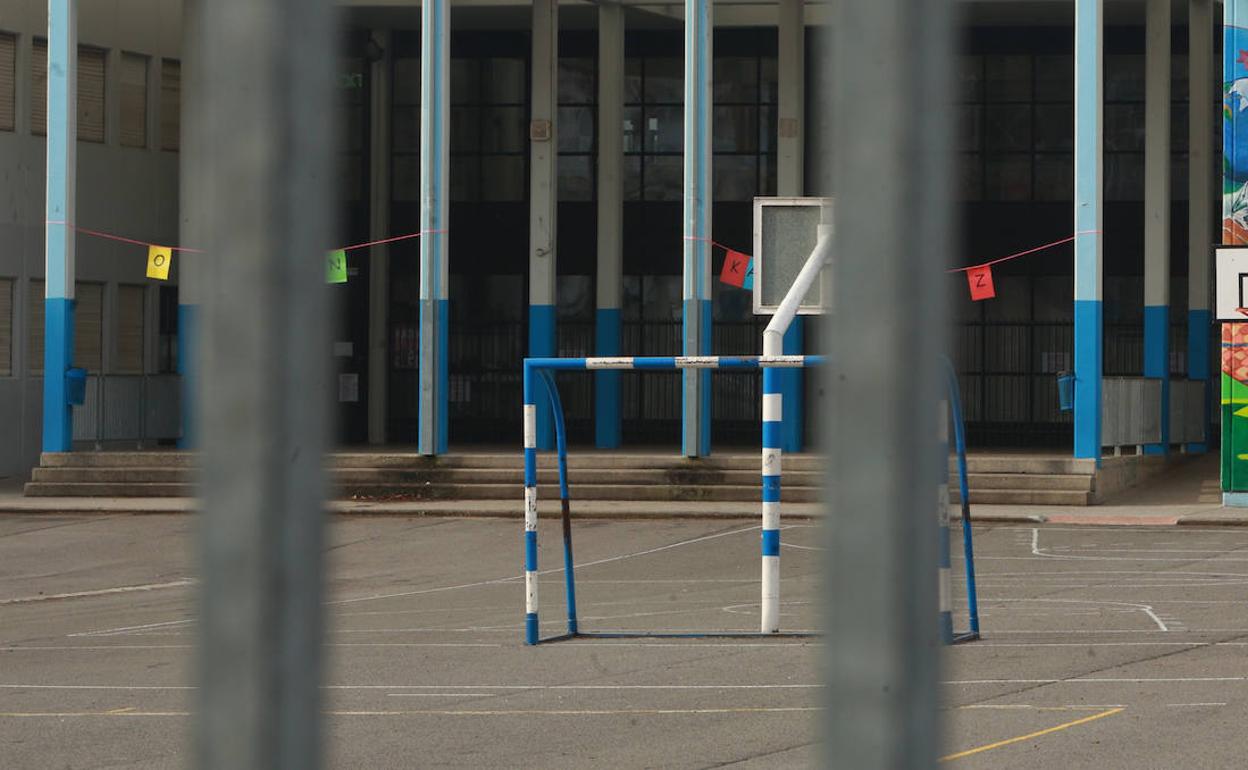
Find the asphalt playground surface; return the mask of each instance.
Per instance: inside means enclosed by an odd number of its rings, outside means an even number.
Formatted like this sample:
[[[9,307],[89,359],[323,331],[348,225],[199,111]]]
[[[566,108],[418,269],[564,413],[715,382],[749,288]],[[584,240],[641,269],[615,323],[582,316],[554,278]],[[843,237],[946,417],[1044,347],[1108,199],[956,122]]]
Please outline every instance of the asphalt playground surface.
[[[808,639],[583,639],[524,647],[520,525],[516,520],[388,517],[332,519],[328,596],[327,749],[330,767],[605,767],[774,768],[815,766],[820,760],[819,641]],[[968,768],[1242,768],[1248,745],[1248,528],[1002,525],[976,527],[983,640],[949,648],[941,675],[947,766]],[[0,516],[0,768],[178,767],[188,764],[196,583],[190,554],[196,518],[185,515],[36,514]],[[585,630],[754,631],[758,612],[758,528],[741,521],[592,521],[575,523],[579,612]],[[818,629],[819,525],[804,523],[783,530],[782,622],[789,631]],[[564,625],[557,522],[542,522],[542,632],[557,635]]]

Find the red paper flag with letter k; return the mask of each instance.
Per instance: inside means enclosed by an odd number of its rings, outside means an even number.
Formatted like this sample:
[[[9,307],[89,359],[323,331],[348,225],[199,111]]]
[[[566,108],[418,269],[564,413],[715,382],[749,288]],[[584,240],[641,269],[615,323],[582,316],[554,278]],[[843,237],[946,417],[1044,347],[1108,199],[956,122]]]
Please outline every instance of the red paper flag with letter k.
[[[720,277],[721,282],[744,289],[747,279],[752,278],[750,260],[749,255],[731,250],[727,250]]]

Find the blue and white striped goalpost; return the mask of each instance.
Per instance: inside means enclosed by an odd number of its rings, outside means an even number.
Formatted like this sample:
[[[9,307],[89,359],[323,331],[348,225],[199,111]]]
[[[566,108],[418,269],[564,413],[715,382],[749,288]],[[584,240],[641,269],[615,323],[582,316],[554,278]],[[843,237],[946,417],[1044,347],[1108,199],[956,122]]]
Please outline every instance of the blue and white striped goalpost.
[[[723,369],[761,369],[763,378],[761,478],[762,492],[760,634],[779,634],[781,487],[783,402],[777,369],[816,366],[826,362],[821,355],[744,356],[529,358],[524,360],[523,379],[525,618],[525,642],[531,644],[578,636],[667,636],[690,637],[715,636],[710,633],[638,634],[587,634],[580,632],[577,623],[568,480],[566,430],[553,374],[557,371]],[[540,638],[538,587],[537,403],[544,388],[555,420],[562,521],[567,612],[567,633],[544,640]],[[939,486],[939,578],[941,639],[947,643],[977,638],[979,630],[969,515],[964,436],[956,376],[947,363],[950,392],[949,401],[941,401],[940,430],[942,457],[947,457],[949,415],[954,425],[961,486],[963,529],[971,631],[957,635],[953,631],[948,478]]]
[[[820,365],[826,360],[820,355],[779,355],[775,356],[722,356],[535,358],[525,359],[523,377],[524,461],[524,539],[526,596],[525,639],[528,644],[539,643],[537,469],[536,413],[540,389],[544,388],[551,401],[555,422],[563,519],[565,570],[568,604],[568,632],[558,638],[578,635],[568,503],[569,496],[566,468],[566,432],[552,375],[556,371],[726,369],[738,370],[762,369],[764,382],[762,475],[763,491],[761,632],[767,633],[779,632],[779,567],[781,399],[778,380],[772,370],[780,368],[798,368]]]

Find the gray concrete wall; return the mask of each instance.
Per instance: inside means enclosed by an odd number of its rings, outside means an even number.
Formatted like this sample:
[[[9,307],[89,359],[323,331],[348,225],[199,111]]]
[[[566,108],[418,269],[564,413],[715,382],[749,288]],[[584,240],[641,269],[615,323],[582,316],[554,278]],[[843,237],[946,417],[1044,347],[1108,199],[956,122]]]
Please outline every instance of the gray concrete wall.
[[[181,3],[177,0],[96,0],[80,3],[79,43],[110,50],[106,80],[106,143],[78,142],[77,225],[147,241],[176,244],[178,229],[178,153],[159,150],[159,83],[161,58],[179,58]],[[45,139],[31,134],[31,38],[46,36],[47,10],[44,0],[6,0],[0,7],[0,31],[17,34],[17,124],[15,132],[0,132],[0,278],[14,279],[13,376],[0,376],[0,477],[24,477],[38,460],[41,442],[42,377],[30,374],[27,346],[31,303],[43,301],[30,284],[44,275],[44,207]],[[151,372],[156,369],[157,283],[145,279],[146,252],[142,247],[107,241],[81,234],[77,238],[77,280],[104,283],[103,368],[107,373],[116,350],[117,285],[140,284],[149,286],[145,312],[145,370]],[[148,149],[120,147],[119,94],[116,77],[120,50],[150,56],[148,99]],[[178,259],[170,278],[176,281]]]

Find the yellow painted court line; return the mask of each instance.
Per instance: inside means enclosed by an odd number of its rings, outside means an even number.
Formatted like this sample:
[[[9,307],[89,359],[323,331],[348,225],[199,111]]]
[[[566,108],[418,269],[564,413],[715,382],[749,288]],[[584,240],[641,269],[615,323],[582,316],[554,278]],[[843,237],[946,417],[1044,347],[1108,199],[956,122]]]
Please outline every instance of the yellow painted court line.
[[[648,709],[580,710],[573,709],[557,710],[459,710],[441,709],[419,710],[340,710],[323,712],[328,716],[542,716],[693,715],[748,714],[806,712],[820,711],[822,707],[748,707],[741,708]],[[49,712],[0,712],[0,718],[40,718],[101,717],[190,717],[192,712],[182,711],[138,711],[131,709],[117,709],[108,711]]]
[[[1120,707],[1110,709],[1076,720],[1057,725],[1053,727],[952,754],[941,757],[940,762],[946,762],[962,758],[1031,739],[1040,737],[1120,713],[1126,709]]]

